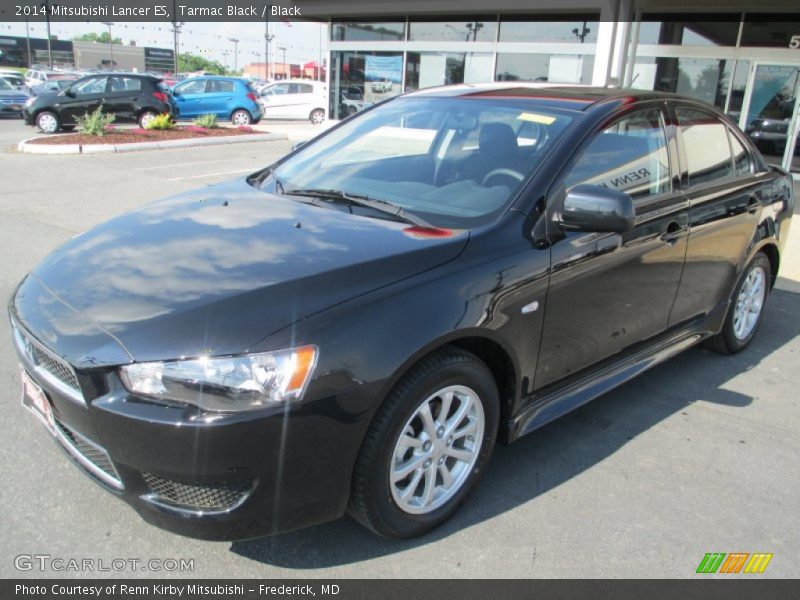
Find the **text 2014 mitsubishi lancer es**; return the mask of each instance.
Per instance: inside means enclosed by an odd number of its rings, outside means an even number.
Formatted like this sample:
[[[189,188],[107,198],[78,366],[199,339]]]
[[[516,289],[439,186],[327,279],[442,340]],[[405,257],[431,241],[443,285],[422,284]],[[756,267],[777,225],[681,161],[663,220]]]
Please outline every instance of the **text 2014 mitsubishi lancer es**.
[[[740,352],[754,337],[777,272],[795,201],[789,175],[766,165],[747,137],[722,115],[705,104],[676,96],[638,91],[539,86],[514,82],[428,89],[389,100],[350,118],[263,170],[243,179],[167,198],[107,222],[67,242],[25,277],[9,304],[14,339],[22,365],[23,400],[78,466],[156,525],[187,535],[211,539],[241,539],[299,528],[349,514],[378,534],[401,538],[423,534],[455,513],[486,468],[496,442],[512,442],[701,340],[722,353]]]

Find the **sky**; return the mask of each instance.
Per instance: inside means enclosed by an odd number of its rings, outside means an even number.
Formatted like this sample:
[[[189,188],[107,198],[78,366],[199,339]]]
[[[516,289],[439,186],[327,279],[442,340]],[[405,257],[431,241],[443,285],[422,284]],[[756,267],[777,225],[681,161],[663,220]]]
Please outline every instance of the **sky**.
[[[234,44],[227,38],[238,38],[238,68],[251,62],[263,62],[265,28],[263,23],[251,22],[188,22],[183,25],[180,40],[180,51],[201,55],[233,68],[234,62],[233,54]],[[270,31],[276,38],[270,46],[271,61],[283,62],[283,52],[276,48],[286,47],[286,62],[294,64],[320,60],[320,36],[324,60],[327,52],[326,25],[313,22],[303,22],[293,21],[290,26],[281,21],[270,23]],[[112,24],[112,36],[121,38],[125,45],[132,39],[140,46],[174,47],[171,23],[135,22]],[[68,40],[77,35],[90,32],[103,33],[108,27],[100,23],[65,23],[52,22],[51,33],[59,38]],[[0,22],[0,35],[26,36],[25,23]],[[30,36],[46,38],[46,24],[30,23]]]

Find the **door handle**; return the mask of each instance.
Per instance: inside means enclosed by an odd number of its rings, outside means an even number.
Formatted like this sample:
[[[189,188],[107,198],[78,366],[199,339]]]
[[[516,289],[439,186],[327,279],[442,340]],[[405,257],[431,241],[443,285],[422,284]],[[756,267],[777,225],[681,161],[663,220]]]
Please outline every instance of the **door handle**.
[[[671,221],[664,232],[660,237],[661,240],[671,245],[676,243],[688,229],[686,225],[682,225],[677,221]]]

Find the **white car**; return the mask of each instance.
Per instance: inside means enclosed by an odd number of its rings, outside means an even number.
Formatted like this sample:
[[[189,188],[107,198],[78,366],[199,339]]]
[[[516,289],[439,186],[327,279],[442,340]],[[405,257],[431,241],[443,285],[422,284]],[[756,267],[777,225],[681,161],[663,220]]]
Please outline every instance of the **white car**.
[[[370,86],[372,92],[377,93],[387,93],[392,91],[393,84],[390,80],[386,79],[383,80],[371,82]]]
[[[316,124],[322,123],[326,118],[328,99],[327,87],[324,83],[312,80],[290,79],[268,85],[261,89],[259,99],[265,119],[307,119]]]

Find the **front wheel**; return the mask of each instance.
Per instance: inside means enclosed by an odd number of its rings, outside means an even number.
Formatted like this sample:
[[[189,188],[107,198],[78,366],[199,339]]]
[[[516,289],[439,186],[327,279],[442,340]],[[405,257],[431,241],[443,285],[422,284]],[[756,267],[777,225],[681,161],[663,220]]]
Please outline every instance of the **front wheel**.
[[[484,363],[475,356],[456,348],[447,347],[424,359],[400,381],[381,406],[367,435],[355,465],[350,506],[350,513],[365,526],[378,534],[394,538],[408,538],[420,535],[439,525],[455,513],[479,478],[489,460],[496,440],[499,418],[499,395],[492,373]]]
[[[233,112],[231,117],[231,121],[234,125],[239,126],[246,126],[251,124],[252,120],[250,113],[247,110],[241,109]]]
[[[58,132],[61,127],[60,119],[56,113],[49,111],[43,111],[37,116],[36,121],[38,128],[45,133],[50,134]]]
[[[325,121],[325,114],[324,110],[320,109],[316,109],[311,112],[309,119],[314,125],[319,125]]]
[[[748,265],[744,271],[740,280],[734,289],[729,310],[721,332],[717,335],[707,340],[707,345],[710,349],[725,354],[732,354],[743,350],[752,340],[762,320],[763,309],[770,291],[771,277],[771,264],[767,256],[759,252]]]

